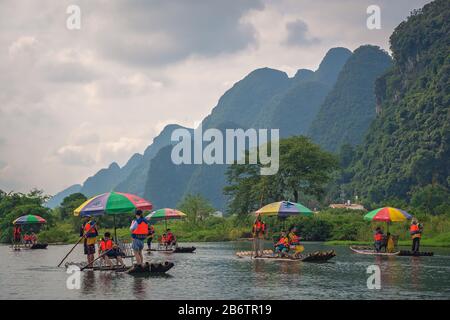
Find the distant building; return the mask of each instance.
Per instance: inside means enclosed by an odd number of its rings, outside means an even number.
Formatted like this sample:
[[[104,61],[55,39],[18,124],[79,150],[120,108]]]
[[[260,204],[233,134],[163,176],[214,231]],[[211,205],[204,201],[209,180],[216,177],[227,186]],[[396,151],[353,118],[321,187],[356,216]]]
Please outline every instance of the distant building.
[[[330,204],[329,207],[335,209],[345,209],[358,210],[362,210],[367,211],[367,209],[365,209],[363,205],[359,204],[356,204],[346,203],[344,204]]]
[[[218,217],[223,218],[223,212],[219,211],[217,211],[212,214],[214,217]]]

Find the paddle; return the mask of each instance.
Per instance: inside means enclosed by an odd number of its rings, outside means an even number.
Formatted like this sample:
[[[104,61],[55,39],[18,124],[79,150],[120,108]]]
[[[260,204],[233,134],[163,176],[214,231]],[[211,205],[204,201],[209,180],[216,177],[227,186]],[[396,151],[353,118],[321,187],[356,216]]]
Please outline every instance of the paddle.
[[[75,248],[83,239],[90,230],[90,229],[96,224],[90,226],[90,228],[86,231],[85,235],[81,236],[79,240],[77,242],[72,248],[61,261],[58,265],[57,267],[60,267],[61,265],[65,260],[72,252]]]
[[[85,236],[83,235],[72,248],[61,261],[58,265],[57,267],[60,267],[61,265],[65,260],[72,252],[75,248],[81,241],[81,240],[85,238]]]
[[[94,262],[98,260],[104,256],[112,250],[114,249],[114,247],[106,251],[98,257],[92,261],[92,262],[80,269],[80,271],[82,271],[90,266],[94,267],[93,266]]]

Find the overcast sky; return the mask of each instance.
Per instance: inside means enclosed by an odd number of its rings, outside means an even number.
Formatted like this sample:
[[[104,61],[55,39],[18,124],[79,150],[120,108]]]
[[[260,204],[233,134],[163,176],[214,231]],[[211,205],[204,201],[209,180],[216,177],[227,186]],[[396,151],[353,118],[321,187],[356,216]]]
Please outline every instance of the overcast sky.
[[[292,0],[197,0],[122,1],[90,0],[83,1],[47,0],[0,0],[0,189],[22,191],[37,187],[53,194],[74,183],[81,183],[89,176],[114,161],[123,165],[133,153],[143,151],[166,124],[173,123],[193,127],[209,114],[221,95],[237,81],[256,68],[269,67],[282,70],[292,76],[298,68],[316,69],[328,48],[342,45],[352,50],[363,44],[373,44],[389,50],[388,39],[395,26],[408,16],[412,9],[419,8],[429,1],[421,0],[343,0],[339,1],[321,0],[310,1]],[[381,7],[381,30],[370,30],[366,27],[367,7],[373,3]],[[81,30],[66,29],[67,7],[76,3],[81,9]]]

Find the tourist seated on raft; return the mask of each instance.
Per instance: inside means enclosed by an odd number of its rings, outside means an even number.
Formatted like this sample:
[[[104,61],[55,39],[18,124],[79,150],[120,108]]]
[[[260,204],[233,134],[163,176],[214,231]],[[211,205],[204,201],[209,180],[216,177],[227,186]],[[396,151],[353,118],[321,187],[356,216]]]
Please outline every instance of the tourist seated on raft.
[[[164,233],[158,238],[159,242],[159,247],[166,247],[167,245],[167,237],[166,233]]]
[[[101,240],[99,244],[99,255],[106,253],[102,258],[106,263],[108,266],[112,267],[113,265],[110,259],[112,259],[112,258],[116,260],[116,265],[126,266],[125,265],[123,261],[122,256],[122,255],[118,247],[111,238],[111,234],[108,232],[106,232]]]
[[[32,245],[32,241],[31,236],[29,233],[26,233],[23,237],[24,244],[27,246],[30,245]]]
[[[384,234],[380,227],[377,227],[374,233],[374,241],[375,251],[377,252],[381,252],[381,249],[383,245],[384,239]]]
[[[172,233],[171,229],[167,229],[166,238],[166,246],[169,247],[176,246],[176,238],[174,234]]]
[[[37,235],[33,232],[32,231],[31,238],[32,244],[36,244],[38,243],[38,239]]]
[[[393,253],[395,250],[395,241],[394,236],[387,232],[386,239],[386,247],[385,245],[386,252],[391,253]]]
[[[300,240],[301,238],[298,234],[297,228],[295,227],[293,227],[290,231],[288,235],[290,249],[293,249],[295,253],[294,252],[294,256],[298,256],[303,250],[303,246],[300,244]]]
[[[280,256],[286,256],[289,250],[289,239],[286,234],[287,233],[283,231],[280,236],[279,240],[276,242],[275,247],[275,252]]]

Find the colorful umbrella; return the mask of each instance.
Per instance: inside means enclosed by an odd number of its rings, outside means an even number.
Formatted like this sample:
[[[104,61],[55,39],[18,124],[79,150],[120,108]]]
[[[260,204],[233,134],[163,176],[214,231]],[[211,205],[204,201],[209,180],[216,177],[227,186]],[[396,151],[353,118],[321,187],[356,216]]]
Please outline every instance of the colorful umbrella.
[[[137,196],[131,194],[116,192],[110,192],[93,197],[87,200],[76,209],[74,211],[74,215],[83,217],[88,216],[113,215],[114,219],[114,233],[117,241],[115,218],[116,214],[132,213],[137,210],[148,211],[152,209],[153,205],[149,202]]]
[[[116,192],[111,192],[92,197],[86,201],[76,209],[74,211],[74,216],[97,216],[106,214],[109,215],[113,215],[125,213],[131,213],[136,210],[149,211],[153,207],[151,203],[137,196],[131,194]]]
[[[412,218],[412,216],[408,213],[407,212],[400,209],[389,207],[384,207],[382,208],[376,209],[367,213],[364,217],[365,220],[370,221],[396,222],[399,222],[408,220]]]
[[[288,201],[282,201],[280,202],[275,202],[267,205],[263,207],[256,211],[256,215],[257,214],[264,216],[273,216],[284,217],[293,216],[297,215],[308,216],[308,217],[313,216],[313,212],[309,209],[301,204]]]
[[[166,225],[166,230],[167,228],[167,220],[171,220],[182,219],[188,216],[184,213],[178,210],[169,208],[162,208],[164,209],[159,209],[149,214],[146,218],[149,222],[155,222],[164,220]]]
[[[23,216],[22,216],[13,221],[13,224],[16,225],[35,224],[42,224],[46,223],[46,220],[39,216],[35,215],[25,215]]]

